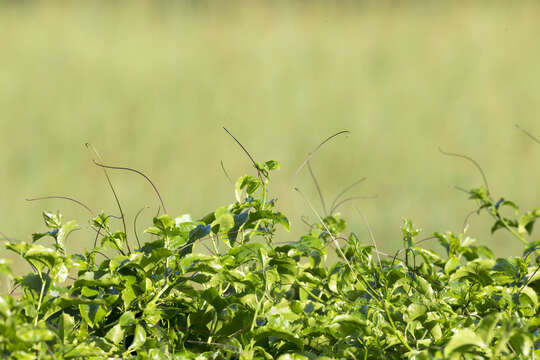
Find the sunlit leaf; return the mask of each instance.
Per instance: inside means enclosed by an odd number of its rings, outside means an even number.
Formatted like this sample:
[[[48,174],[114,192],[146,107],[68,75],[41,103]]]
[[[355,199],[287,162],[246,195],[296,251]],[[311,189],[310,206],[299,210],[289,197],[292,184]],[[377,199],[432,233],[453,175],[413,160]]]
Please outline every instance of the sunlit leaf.
[[[465,353],[475,348],[478,348],[484,350],[486,349],[486,345],[480,336],[476,334],[473,330],[469,329],[460,329],[453,335],[449,342],[446,346],[444,350],[445,355],[449,356],[454,353]]]

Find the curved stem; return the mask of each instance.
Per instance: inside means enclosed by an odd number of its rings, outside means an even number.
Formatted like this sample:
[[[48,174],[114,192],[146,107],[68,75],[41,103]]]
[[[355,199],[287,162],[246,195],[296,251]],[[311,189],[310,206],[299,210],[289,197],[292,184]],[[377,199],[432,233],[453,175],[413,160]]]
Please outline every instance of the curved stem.
[[[99,163],[94,160],[93,159],[94,164],[100,167],[105,168],[112,169],[129,171],[134,172],[140,175],[146,179],[150,184],[153,188],[159,199],[164,212],[165,213],[167,213],[167,211],[162,198],[157,188],[154,184],[150,179],[150,178],[140,171],[136,169],[132,168],[115,166],[106,165]]]
[[[51,199],[62,199],[71,201],[83,207],[93,215],[93,211],[86,205],[82,202],[73,198],[65,196],[42,196],[44,197],[28,198],[24,199],[27,201],[33,201]]]
[[[105,167],[102,167],[103,170],[110,188],[112,192],[120,212],[120,216],[122,220],[124,232],[126,235],[126,240],[127,238],[127,227],[124,214],[118,197],[107,172]],[[90,143],[86,143],[85,146],[90,149],[90,146],[98,158],[102,161],[103,161],[102,157],[101,156],[97,151]],[[128,250],[131,254],[131,252],[129,248],[129,244],[127,244]],[[96,163],[95,160],[91,160],[95,163]]]
[[[292,177],[290,182],[292,183],[293,181],[306,164],[315,154],[323,145],[335,137],[336,137],[342,134],[347,134],[351,132],[347,130],[342,130],[330,136],[321,142],[314,150],[310,152],[302,163],[298,168]]]

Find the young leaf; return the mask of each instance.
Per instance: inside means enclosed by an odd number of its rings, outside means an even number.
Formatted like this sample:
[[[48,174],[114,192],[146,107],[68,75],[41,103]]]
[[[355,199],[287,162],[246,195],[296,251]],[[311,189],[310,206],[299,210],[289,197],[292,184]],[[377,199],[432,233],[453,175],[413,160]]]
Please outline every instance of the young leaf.
[[[145,329],[144,331],[144,327],[139,324],[137,324],[135,330],[133,341],[131,345],[129,346],[129,350],[136,350],[142,347],[146,341],[146,339],[147,335]]]
[[[485,351],[487,347],[483,339],[472,330],[467,328],[457,331],[452,337],[449,342],[446,346],[444,350],[444,355],[449,356],[454,353],[458,353],[463,354],[475,348],[479,348]]]

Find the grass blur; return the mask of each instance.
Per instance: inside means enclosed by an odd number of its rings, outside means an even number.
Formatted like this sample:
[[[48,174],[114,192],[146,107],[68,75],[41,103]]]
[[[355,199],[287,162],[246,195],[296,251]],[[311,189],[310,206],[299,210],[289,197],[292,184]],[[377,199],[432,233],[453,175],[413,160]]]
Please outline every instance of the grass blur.
[[[91,163],[92,155],[83,145],[91,142],[111,165],[135,167],[150,176],[161,191],[171,216],[188,212],[197,217],[233,200],[233,189],[219,167],[221,159],[232,178],[253,171],[247,158],[221,127],[226,126],[259,161],[274,159],[282,162],[282,169],[274,175],[273,191],[294,226],[291,234],[283,233],[283,240],[292,240],[306,228],[300,220],[301,214],[316,219],[303,199],[293,190],[289,179],[308,153],[324,138],[342,129],[350,130],[352,135],[332,140],[313,159],[312,164],[328,202],[343,188],[364,175],[369,178],[350,195],[378,195],[377,199],[356,202],[369,221],[380,248],[391,252],[401,246],[399,226],[403,217],[410,217],[426,236],[436,230],[460,231],[465,217],[475,206],[452,186],[468,188],[482,185],[481,176],[469,162],[440,155],[436,147],[470,155],[484,167],[493,195],[511,198],[526,210],[539,205],[540,147],[514,128],[515,123],[535,134],[540,134],[540,22],[540,8],[535,2],[475,2],[445,4],[411,2],[407,5],[309,5],[305,2],[245,3],[222,5],[211,2],[164,2],[157,4],[118,2],[12,2],[0,5],[0,195],[0,231],[11,237],[27,241],[31,233],[43,230],[41,210],[61,210],[67,219],[76,218],[84,229],[69,237],[73,250],[92,246],[93,232],[86,227],[87,212],[64,200],[25,202],[26,197],[67,194],[85,202],[96,211],[118,212],[101,170]],[[145,205],[152,206],[139,219],[139,230],[149,225],[159,205],[149,185],[135,174],[110,171],[130,224],[136,212]],[[486,215],[471,218],[470,234],[502,254],[521,252],[521,245],[503,232],[491,238]],[[294,182],[319,209],[318,198],[306,168]],[[363,221],[350,203],[341,209],[354,229],[369,243]]]

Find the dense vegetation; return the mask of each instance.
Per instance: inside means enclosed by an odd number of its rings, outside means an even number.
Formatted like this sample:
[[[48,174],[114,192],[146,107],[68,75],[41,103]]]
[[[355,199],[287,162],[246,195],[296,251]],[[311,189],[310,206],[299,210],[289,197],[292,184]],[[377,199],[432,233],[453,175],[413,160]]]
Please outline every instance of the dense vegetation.
[[[111,216],[101,213],[91,219],[94,247],[82,254],[68,253],[65,245],[77,225],[74,221],[64,221],[60,213],[43,212],[46,231],[33,234],[33,242],[7,242],[6,247],[18,254],[30,264],[34,272],[13,278],[20,295],[0,296],[0,357],[19,359],[123,358],[158,359],[401,359],[485,359],[492,358],[521,359],[540,357],[538,299],[540,291],[539,252],[540,242],[530,238],[535,221],[540,215],[540,208],[524,213],[511,201],[493,198],[487,188],[472,189],[467,193],[479,205],[478,210],[494,217],[493,231],[505,230],[523,245],[523,256],[497,258],[488,247],[476,245],[465,227],[461,233],[444,232],[419,240],[419,230],[406,218],[402,226],[403,249],[391,256],[378,250],[375,243],[347,232],[345,220],[332,211],[323,215],[300,239],[287,241],[275,235],[279,226],[289,230],[288,218],[276,209],[277,199],[268,198],[269,174],[280,166],[276,161],[269,161],[263,164],[254,163],[258,175],[240,177],[235,186],[235,203],[218,208],[197,221],[186,214],[175,218],[166,215],[156,216],[146,232],[154,236],[153,240],[132,248],[135,241],[128,242],[125,222],[122,230],[114,229]],[[429,241],[437,241],[446,250],[441,254],[422,246]],[[4,260],[0,270],[9,276],[14,276]],[[333,251],[338,261],[326,261]]]

